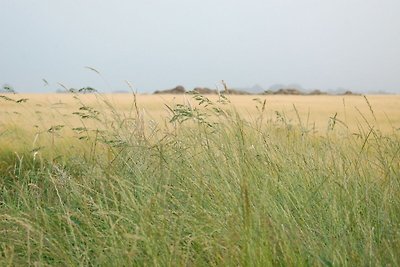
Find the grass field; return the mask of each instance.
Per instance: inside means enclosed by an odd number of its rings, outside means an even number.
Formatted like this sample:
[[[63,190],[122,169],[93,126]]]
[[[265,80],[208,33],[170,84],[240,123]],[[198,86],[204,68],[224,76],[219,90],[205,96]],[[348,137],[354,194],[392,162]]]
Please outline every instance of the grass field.
[[[400,266],[400,96],[230,96],[226,97],[193,95],[74,95],[70,94],[34,95],[16,94],[0,100],[0,266],[11,266],[241,266]]]
[[[362,96],[266,96],[245,95],[241,96],[233,95],[228,97],[232,105],[239,113],[243,119],[253,122],[258,116],[257,106],[265,100],[266,104],[263,116],[267,121],[275,121],[279,119],[283,119],[292,124],[300,124],[305,128],[313,129],[324,136],[332,118],[336,118],[338,123],[347,130],[358,132],[360,127],[371,127],[382,132],[389,133],[400,128],[400,95],[373,95],[366,98]],[[132,95],[126,94],[94,95],[79,95],[79,100],[72,94],[21,94],[14,96],[15,100],[24,99],[30,99],[26,102],[18,103],[3,100],[0,112],[0,122],[4,125],[12,125],[28,130],[39,125],[44,131],[55,124],[63,124],[70,126],[81,124],[79,117],[74,115],[82,106],[91,106],[103,114],[113,112],[125,116],[132,115],[133,108],[132,104],[134,100]],[[165,120],[169,119],[170,112],[166,106],[173,106],[177,104],[186,104],[195,107],[198,101],[193,100],[191,95],[137,95],[137,107],[146,122],[152,121],[158,124],[165,124]],[[210,100],[217,104],[219,96],[208,96]]]

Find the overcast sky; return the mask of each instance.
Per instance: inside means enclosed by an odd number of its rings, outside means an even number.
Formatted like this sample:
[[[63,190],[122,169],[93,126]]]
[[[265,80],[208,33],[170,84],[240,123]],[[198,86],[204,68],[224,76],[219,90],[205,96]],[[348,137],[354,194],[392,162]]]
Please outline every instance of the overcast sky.
[[[310,89],[316,88],[326,90],[341,87],[356,91],[376,91],[381,90],[400,93],[400,0],[163,0],[115,0],[111,1],[87,0],[0,0],[0,84],[11,84],[17,91],[26,92],[54,91],[61,88],[57,83],[76,88],[91,86],[104,91],[127,90],[124,80],[129,80],[141,92],[150,92],[182,84],[188,89],[198,86],[215,87],[216,82],[223,79],[232,87],[246,87],[258,84],[266,88],[277,83],[288,84],[295,83]],[[94,67],[102,73],[103,79],[84,66]],[[43,78],[50,84],[44,87]]]

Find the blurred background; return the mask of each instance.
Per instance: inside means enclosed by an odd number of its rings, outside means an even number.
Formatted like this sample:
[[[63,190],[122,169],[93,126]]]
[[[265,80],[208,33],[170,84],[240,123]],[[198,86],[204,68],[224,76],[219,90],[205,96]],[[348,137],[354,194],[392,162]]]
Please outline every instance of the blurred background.
[[[181,85],[188,89],[198,86],[214,88],[217,82],[223,79],[232,87],[256,92],[272,88],[287,87],[309,90],[320,89],[326,91],[383,92],[400,93],[400,0],[339,0],[331,1],[309,0],[252,0],[246,1],[224,0],[188,0],[138,1],[118,0],[114,1],[76,0],[41,1],[25,0],[1,0],[0,33],[0,85],[9,85],[19,92],[53,92],[64,89],[59,83],[69,88],[93,87],[103,92],[130,91],[124,80],[129,80],[140,93],[148,93]],[[97,69],[101,75],[90,69],[85,66]]]

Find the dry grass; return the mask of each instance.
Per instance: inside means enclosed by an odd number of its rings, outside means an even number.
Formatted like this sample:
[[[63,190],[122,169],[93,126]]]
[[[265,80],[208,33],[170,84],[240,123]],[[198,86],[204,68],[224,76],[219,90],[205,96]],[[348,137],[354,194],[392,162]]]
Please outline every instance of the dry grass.
[[[259,98],[262,102],[266,98],[266,119],[275,120],[278,112],[294,123],[301,123],[307,128],[313,128],[320,133],[324,134],[330,122],[330,118],[335,117],[341,126],[347,125],[351,131],[358,131],[359,124],[365,125],[365,120],[381,131],[387,133],[400,128],[400,95],[367,95],[369,106],[364,96],[274,96],[233,95],[228,97],[233,105],[244,119],[253,120],[257,110],[255,98]],[[29,102],[18,104],[1,100],[0,121],[0,126],[12,124],[24,125],[28,128],[37,125],[46,128],[51,127],[54,123],[72,125],[80,121],[77,116],[71,115],[83,104],[95,108],[102,112],[109,111],[109,107],[103,101],[107,101],[113,105],[117,112],[126,113],[132,111],[133,96],[128,94],[79,95],[79,101],[71,94],[19,94],[17,98],[28,98]],[[159,123],[169,114],[165,104],[171,105],[178,103],[186,103],[190,102],[194,105],[190,95],[137,95],[139,109],[147,120],[153,120]],[[213,101],[217,100],[218,96],[208,96]]]

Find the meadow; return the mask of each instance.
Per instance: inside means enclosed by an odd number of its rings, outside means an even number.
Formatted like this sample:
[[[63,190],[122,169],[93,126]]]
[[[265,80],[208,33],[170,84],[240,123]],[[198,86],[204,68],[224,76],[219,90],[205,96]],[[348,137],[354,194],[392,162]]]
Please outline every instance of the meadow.
[[[0,266],[290,266],[400,266],[400,95],[345,96],[226,96],[190,94],[182,95],[84,94],[4,94],[0,102]]]

